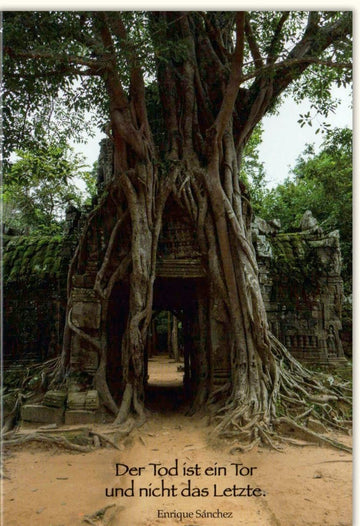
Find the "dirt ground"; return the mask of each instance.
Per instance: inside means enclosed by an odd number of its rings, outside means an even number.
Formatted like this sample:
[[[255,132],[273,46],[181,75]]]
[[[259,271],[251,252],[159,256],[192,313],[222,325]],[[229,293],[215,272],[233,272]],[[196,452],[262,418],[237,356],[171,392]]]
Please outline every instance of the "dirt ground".
[[[116,526],[168,526],[172,525],[197,526],[313,526],[317,525],[348,526],[352,525],[352,464],[350,455],[330,448],[310,447],[287,447],[281,452],[258,448],[246,454],[230,454],[230,445],[208,443],[209,429],[206,418],[185,416],[181,396],[181,374],[174,363],[167,358],[150,360],[149,418],[142,428],[126,439],[121,451],[108,447],[89,453],[71,453],[31,446],[13,451],[5,459],[5,471],[8,478],[3,481],[2,490],[3,526],[77,526],[89,524]],[[104,433],[105,426],[98,424],[95,428]],[[105,507],[109,507],[97,516],[92,514]]]

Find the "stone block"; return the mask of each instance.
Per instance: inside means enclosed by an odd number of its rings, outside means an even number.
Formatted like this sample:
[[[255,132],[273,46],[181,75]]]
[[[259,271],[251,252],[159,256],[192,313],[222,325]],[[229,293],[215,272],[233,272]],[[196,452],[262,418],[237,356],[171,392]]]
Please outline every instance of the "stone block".
[[[93,374],[95,373],[98,367],[99,361],[98,353],[97,352],[83,349],[82,348],[79,355],[79,359],[81,364],[81,370],[88,373]]]
[[[72,276],[72,280],[74,287],[84,287],[84,276],[82,275],[78,275],[76,274]]]
[[[96,421],[96,416],[95,412],[91,411],[77,410],[67,410],[65,413],[65,424],[67,425],[78,424],[84,424],[95,423]]]
[[[62,424],[64,420],[64,409],[62,408],[46,407],[48,406],[37,404],[25,404],[21,409],[21,417],[23,421],[27,422],[44,423],[46,424],[51,423]]]
[[[101,320],[101,306],[99,302],[75,302],[72,309],[72,321],[75,326],[79,328],[95,329],[99,329]]]
[[[99,397],[98,392],[97,390],[91,390],[87,392],[87,393],[85,401],[85,409],[88,410],[95,410],[99,409],[100,405]]]
[[[85,404],[87,392],[72,392],[68,394],[67,407],[71,410],[81,410],[85,409]]]
[[[43,404],[48,407],[51,407],[60,408],[64,407],[67,395],[66,392],[62,391],[50,390],[45,395],[43,400]]]

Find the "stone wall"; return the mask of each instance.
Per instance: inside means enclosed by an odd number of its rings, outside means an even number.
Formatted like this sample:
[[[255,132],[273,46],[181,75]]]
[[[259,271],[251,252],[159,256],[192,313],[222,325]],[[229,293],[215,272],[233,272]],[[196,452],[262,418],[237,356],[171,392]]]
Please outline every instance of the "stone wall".
[[[3,236],[3,305],[4,309],[3,326],[3,357],[5,366],[15,362],[39,362],[53,357],[59,354],[61,347],[66,305],[66,288],[67,270],[76,239],[72,235],[66,237],[58,236]]]
[[[257,217],[253,226],[253,239],[259,267],[259,276],[270,328],[274,334],[292,353],[300,361],[323,364],[345,360],[340,335],[342,327],[341,321],[342,315],[343,283],[341,277],[341,257],[339,241],[339,235],[337,231],[325,234],[315,225],[303,231],[288,234],[280,233],[278,226],[269,224]]]
[[[253,239],[258,261],[260,282],[267,312],[270,329],[299,360],[307,362],[326,363],[342,360],[344,356],[340,337],[342,300],[342,281],[340,275],[341,258],[337,231],[326,235],[315,227],[292,234],[279,233],[279,225],[256,218],[253,225]],[[60,353],[66,303],[66,279],[69,262],[75,246],[78,233],[74,226],[79,220],[79,215],[73,209],[69,215],[69,224],[65,236],[48,237],[4,236],[4,364],[22,361],[41,361]],[[93,302],[89,303],[81,298],[74,305],[73,319],[76,324],[77,317],[86,319],[90,324],[95,323],[99,316],[94,312],[87,312],[86,308],[94,308]],[[174,270],[164,258],[167,246],[165,241],[159,252],[158,275],[165,277]],[[184,277],[205,278],[201,265],[196,265],[195,258],[192,266],[185,265]],[[168,260],[178,265],[189,259],[173,259]],[[194,276],[188,274],[191,266]]]

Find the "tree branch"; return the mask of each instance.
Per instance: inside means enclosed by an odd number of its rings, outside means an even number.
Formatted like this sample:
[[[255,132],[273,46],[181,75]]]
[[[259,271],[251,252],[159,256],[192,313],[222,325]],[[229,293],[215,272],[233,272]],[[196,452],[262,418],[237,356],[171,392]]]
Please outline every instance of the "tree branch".
[[[103,12],[95,14],[98,16],[101,23],[98,31],[104,46],[107,51],[109,66],[106,77],[104,80],[109,94],[111,118],[114,135],[120,135],[124,140],[136,153],[140,158],[145,159],[145,148],[141,130],[137,130],[137,125],[132,114],[128,97],[126,94],[117,70],[117,62],[113,39],[108,22],[107,14]]]
[[[83,58],[76,55],[51,53],[38,50],[28,51],[17,51],[8,46],[4,46],[3,52],[13,58],[18,58],[47,60],[59,63],[62,65],[70,67],[70,64],[75,64],[79,66],[86,66],[94,73],[100,74],[100,72],[107,68],[107,62],[103,60],[95,60]]]
[[[269,49],[267,60],[268,64],[272,63],[276,60],[277,54],[277,48],[280,42],[281,38],[281,33],[283,26],[288,18],[291,12],[287,11],[282,14],[282,15],[278,23],[274,33],[273,38],[270,44]]]
[[[230,76],[220,110],[214,124],[216,131],[216,137],[218,141],[221,140],[223,134],[233,111],[234,104],[239,90],[239,86],[242,80],[242,71],[244,54],[245,14],[244,12],[238,12],[236,18],[236,46],[234,51]]]
[[[247,13],[245,20],[245,32],[250,49],[252,57],[253,57],[255,66],[259,67],[263,66],[263,62],[260,51],[255,38],[249,19],[249,15]]]
[[[322,65],[328,67],[342,69],[352,69],[353,66],[352,63],[346,62],[334,62],[330,60],[324,60],[313,57],[306,56],[308,57],[299,58],[287,59],[277,63],[267,64],[251,72],[244,75],[241,80],[243,82],[258,77],[263,73],[267,71],[275,71],[283,69],[285,70],[297,65],[309,65],[313,64]]]

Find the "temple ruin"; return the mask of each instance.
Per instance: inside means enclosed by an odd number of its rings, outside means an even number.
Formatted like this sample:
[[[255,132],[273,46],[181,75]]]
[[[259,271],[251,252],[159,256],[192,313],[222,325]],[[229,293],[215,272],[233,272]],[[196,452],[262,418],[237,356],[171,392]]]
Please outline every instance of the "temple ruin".
[[[341,276],[341,258],[338,232],[324,233],[308,211],[298,232],[283,234],[278,223],[255,218],[252,227],[254,244],[259,270],[261,287],[271,331],[299,361],[327,365],[345,361],[341,337],[341,319],[343,288]],[[67,296],[67,272],[84,220],[75,209],[68,209],[67,230],[63,237],[4,236],[4,365],[14,367],[30,361],[43,361],[59,354],[62,343]],[[70,423],[99,421],[104,414],[93,382],[100,366],[99,355],[87,335],[96,340],[107,339],[106,379],[113,399],[119,403],[123,389],[122,378],[121,343],[127,317],[129,283],[126,278],[116,281],[108,298],[101,298],[96,290],[96,281],[101,264],[99,253],[103,233],[101,224],[89,234],[90,243],[82,249],[87,251],[86,265],[73,279],[71,291],[72,306],[69,315],[72,331],[68,384],[65,391],[48,391],[41,404],[25,405],[21,412],[24,421]],[[173,195],[166,204],[156,263],[153,309],[155,315],[160,311],[169,311],[181,319],[184,368],[184,387],[189,391],[201,381],[206,381],[210,390],[229,381],[231,343],[222,323],[222,311],[211,299],[205,264],[202,260],[195,233],[185,213]],[[111,152],[107,143],[103,143],[98,181],[99,192],[108,181],[111,171],[107,168]],[[118,241],[117,254],[128,251],[128,239],[123,238]],[[150,333],[145,363],[145,382],[148,356],[152,351]],[[210,319],[210,332],[203,320],[207,315]]]

